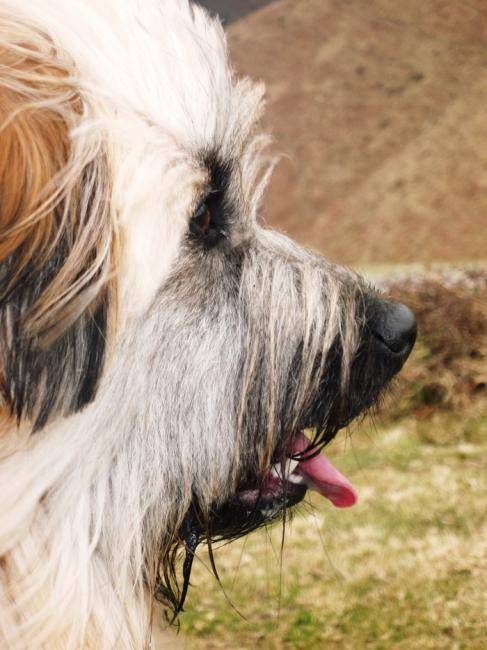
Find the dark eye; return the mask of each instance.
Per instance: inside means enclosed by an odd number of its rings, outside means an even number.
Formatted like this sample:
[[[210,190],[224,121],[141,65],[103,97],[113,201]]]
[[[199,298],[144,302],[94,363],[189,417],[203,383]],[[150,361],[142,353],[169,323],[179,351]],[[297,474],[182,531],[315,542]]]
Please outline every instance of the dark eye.
[[[211,247],[218,243],[225,235],[223,228],[223,220],[222,199],[219,192],[212,192],[201,202],[191,218],[190,227],[190,232],[193,238],[202,242],[206,247]]]
[[[194,214],[192,218],[191,226],[191,230],[196,234],[202,236],[206,236],[209,232],[212,225],[212,215],[211,210],[209,206],[205,200],[199,206]]]

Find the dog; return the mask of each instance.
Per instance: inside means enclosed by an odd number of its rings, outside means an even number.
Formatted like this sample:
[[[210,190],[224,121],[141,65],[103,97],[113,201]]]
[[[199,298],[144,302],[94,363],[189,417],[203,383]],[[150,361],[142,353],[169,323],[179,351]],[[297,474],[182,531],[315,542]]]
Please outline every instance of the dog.
[[[229,64],[221,23],[187,0],[0,0],[0,646],[7,649],[44,648],[150,648],[154,601],[177,613],[182,609],[196,544],[238,537],[285,515],[312,488],[341,508],[356,503],[355,487],[319,452],[351,420],[375,407],[413,348],[417,327],[408,307],[386,300],[355,273],[329,262],[259,223],[259,206],[275,160],[266,154],[269,138],[259,130],[265,89],[247,79],[237,80]],[[179,555],[185,551],[182,588],[178,585]]]

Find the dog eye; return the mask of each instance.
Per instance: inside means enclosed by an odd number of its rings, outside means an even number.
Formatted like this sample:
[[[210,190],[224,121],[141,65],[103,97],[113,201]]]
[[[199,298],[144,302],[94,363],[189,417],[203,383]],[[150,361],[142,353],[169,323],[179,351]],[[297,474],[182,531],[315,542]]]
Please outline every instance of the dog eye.
[[[222,200],[219,192],[213,192],[208,195],[205,200],[201,202],[191,218],[190,227],[190,233],[193,238],[201,242],[207,247],[211,247],[218,243],[225,235],[223,228],[223,212],[221,204]]]
[[[212,213],[210,208],[205,200],[199,205],[192,218],[191,225],[191,229],[193,233],[197,235],[204,236],[208,235],[212,225]]]

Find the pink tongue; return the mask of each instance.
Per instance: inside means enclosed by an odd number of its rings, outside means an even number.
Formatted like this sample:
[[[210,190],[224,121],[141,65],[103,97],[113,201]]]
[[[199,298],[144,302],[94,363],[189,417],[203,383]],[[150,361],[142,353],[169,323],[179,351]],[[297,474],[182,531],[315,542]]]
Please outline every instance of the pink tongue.
[[[294,471],[304,478],[309,488],[315,490],[332,502],[335,507],[342,508],[353,506],[357,500],[357,494],[351,482],[337,470],[331,462],[323,454],[319,454],[308,460],[301,460]],[[309,447],[310,441],[303,433],[299,433],[293,442],[291,453],[294,455],[302,452]]]

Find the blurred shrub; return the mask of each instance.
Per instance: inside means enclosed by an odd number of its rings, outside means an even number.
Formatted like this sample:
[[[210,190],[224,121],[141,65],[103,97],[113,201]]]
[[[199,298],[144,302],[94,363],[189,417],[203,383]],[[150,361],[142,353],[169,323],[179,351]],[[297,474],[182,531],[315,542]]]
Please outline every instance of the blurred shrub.
[[[415,311],[418,323],[418,341],[411,357],[399,377],[395,402],[390,404],[387,415],[395,420],[412,415],[419,421],[430,420],[442,412],[462,418],[468,431],[487,414],[487,271],[454,270],[447,273],[403,278],[388,282],[385,288],[391,297],[407,304]]]

